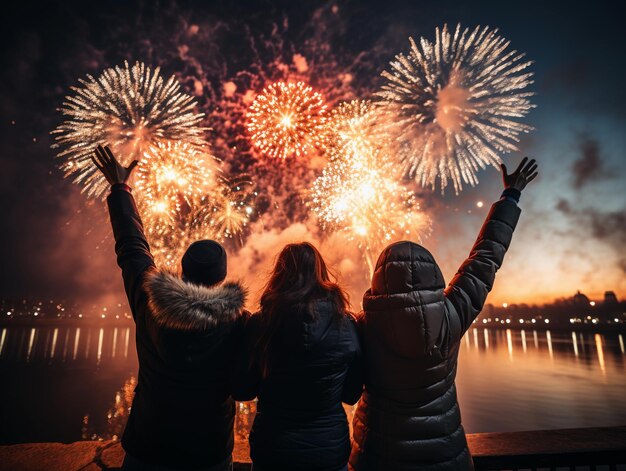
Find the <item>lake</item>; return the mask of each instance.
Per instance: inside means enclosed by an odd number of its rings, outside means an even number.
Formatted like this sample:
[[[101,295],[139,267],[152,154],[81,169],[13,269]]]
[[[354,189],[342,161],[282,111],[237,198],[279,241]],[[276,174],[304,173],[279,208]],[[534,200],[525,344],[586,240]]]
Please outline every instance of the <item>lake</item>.
[[[464,426],[468,433],[621,425],[626,424],[626,356],[624,349],[625,335],[616,333],[564,332],[525,330],[500,330],[473,328],[468,332],[461,346],[457,384]],[[0,444],[51,441],[71,442],[75,440],[119,437],[123,430],[136,382],[137,366],[133,327],[125,325],[114,327],[64,326],[56,327],[7,326],[0,328]],[[256,410],[255,402],[237,404],[236,436],[238,440],[246,440]]]

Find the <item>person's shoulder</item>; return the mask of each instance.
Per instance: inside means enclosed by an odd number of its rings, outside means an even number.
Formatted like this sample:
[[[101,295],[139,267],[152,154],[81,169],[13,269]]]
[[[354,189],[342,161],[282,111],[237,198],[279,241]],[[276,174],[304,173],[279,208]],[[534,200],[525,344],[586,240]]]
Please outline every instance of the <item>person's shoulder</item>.
[[[159,272],[159,271],[155,265],[147,265],[140,275],[142,279],[143,284],[145,285],[148,281],[149,278],[152,278],[158,276]]]
[[[250,316],[251,315],[249,311],[245,309],[242,309],[239,313],[238,317],[234,320],[234,326],[235,330],[237,330],[242,331],[245,327]]]
[[[344,311],[342,316],[345,321],[351,325],[356,326],[358,322],[358,315],[350,311]]]
[[[351,324],[357,327],[358,327],[366,321],[365,316],[363,311],[356,312],[350,311],[345,311],[344,314],[344,318]]]
[[[341,315],[341,324],[345,329],[348,335],[353,336],[358,335],[359,323],[358,316],[350,311],[344,311]]]
[[[261,310],[253,313],[246,311],[245,324],[245,330],[257,330],[261,328],[262,321],[261,317],[262,315]]]
[[[159,271],[154,264],[147,264],[144,269],[139,272],[138,279],[139,283],[140,295],[145,297],[147,304],[148,292],[148,285],[152,279],[159,275]]]
[[[360,349],[360,337],[357,316],[353,313],[348,311],[344,311],[341,316],[339,331],[339,336],[341,348],[348,354],[352,354]]]

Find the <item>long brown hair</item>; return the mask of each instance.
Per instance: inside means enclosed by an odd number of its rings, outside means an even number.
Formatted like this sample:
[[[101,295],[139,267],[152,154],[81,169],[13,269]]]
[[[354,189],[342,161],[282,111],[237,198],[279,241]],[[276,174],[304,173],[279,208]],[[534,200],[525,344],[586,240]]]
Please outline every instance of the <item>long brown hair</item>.
[[[269,371],[271,342],[283,323],[285,316],[290,315],[296,305],[307,307],[315,300],[325,299],[334,303],[336,308],[336,318],[340,319],[347,311],[349,304],[347,295],[337,283],[331,280],[331,275],[319,251],[311,244],[307,242],[286,245],[278,256],[269,280],[262,294],[260,303],[261,307],[260,315],[263,328],[262,333],[256,345],[256,352],[262,375],[266,377]]]

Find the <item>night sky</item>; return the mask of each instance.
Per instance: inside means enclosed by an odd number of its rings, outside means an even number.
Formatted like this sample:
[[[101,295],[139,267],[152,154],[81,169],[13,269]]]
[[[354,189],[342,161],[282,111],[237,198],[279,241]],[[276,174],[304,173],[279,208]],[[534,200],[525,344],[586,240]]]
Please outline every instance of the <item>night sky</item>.
[[[525,121],[537,129],[522,140],[521,151],[504,157],[510,168],[525,154],[539,159],[541,176],[521,195],[523,213],[510,250],[490,298],[491,302],[546,302],[581,290],[592,298],[601,298],[605,290],[614,290],[620,298],[626,297],[626,186],[625,71],[621,18],[609,2],[595,1],[582,6],[577,2],[481,2],[479,6],[465,2],[386,2],[337,2],[336,7],[345,28],[340,32],[342,53],[355,55],[364,50],[374,51],[369,65],[373,73],[357,79],[381,84],[380,74],[395,53],[408,50],[408,35],[434,37],[434,28],[444,23],[498,27],[511,44],[534,62],[536,107]],[[232,25],[225,37],[238,35],[237,28],[244,24],[254,32],[288,20],[285,37],[297,47],[320,8],[329,8],[330,2],[184,2],[45,2],[11,2],[3,7],[2,56],[0,75],[0,149],[1,254],[0,297],[13,299],[22,297],[78,300],[88,304],[122,299],[122,284],[115,263],[111,233],[103,203],[89,200],[56,167],[49,132],[62,121],[57,109],[77,79],[127,60],[163,61],[162,57],[181,57],[161,65],[167,74],[178,73],[183,56],[193,55],[207,69],[227,55],[234,70],[237,66],[237,42],[217,43],[215,50],[182,52],[171,39],[177,24],[172,18],[209,29],[217,25]],[[432,235],[423,242],[439,261],[448,280],[469,251],[491,202],[499,197],[501,184],[497,170],[490,168],[479,173],[480,185],[463,191],[460,195],[429,193],[426,204],[434,220]],[[185,89],[191,93],[189,81],[182,80]]]

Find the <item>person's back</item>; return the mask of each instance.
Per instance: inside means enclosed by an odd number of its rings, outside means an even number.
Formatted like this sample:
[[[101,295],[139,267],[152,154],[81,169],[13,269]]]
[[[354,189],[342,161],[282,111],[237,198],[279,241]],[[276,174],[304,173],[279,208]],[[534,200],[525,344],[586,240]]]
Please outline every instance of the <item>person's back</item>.
[[[443,277],[430,253],[415,243],[402,242],[390,246],[379,259],[373,281],[373,288],[365,294],[363,302],[364,311],[360,320],[366,364],[365,389],[354,418],[354,443],[351,465],[357,470],[381,470],[432,469],[470,469],[471,458],[468,452],[456,396],[455,381],[459,342],[463,330],[457,316],[445,302]]]
[[[122,440],[122,445],[127,453],[143,462],[185,469],[203,469],[229,459],[234,445],[233,427],[235,414],[235,403],[231,396],[229,381],[231,365],[238,346],[243,326],[243,291],[239,285],[228,284],[213,288],[192,284],[166,272],[149,269],[145,274],[139,297],[145,296],[145,302],[136,302],[133,314],[137,323],[136,338],[139,363],[138,383],[129,418]]]
[[[349,428],[342,402],[354,404],[360,396],[362,388],[361,360],[355,320],[338,301],[333,290],[293,296],[272,289],[277,304],[262,302],[262,310],[248,319],[245,328],[246,349],[233,382],[233,394],[236,399],[247,400],[258,397],[257,413],[250,436],[251,455],[255,469],[270,470],[340,470],[346,468],[350,452]],[[308,244],[292,244],[296,246],[307,245],[303,250],[316,250]],[[307,269],[301,264],[295,264],[302,269]]]
[[[508,185],[502,199],[493,206],[470,255],[446,289],[442,273],[429,251],[412,242],[401,242],[388,246],[378,258],[370,289],[364,294],[362,315],[359,320],[365,355],[365,390],[354,417],[354,438],[350,465],[355,471],[376,470],[394,471],[423,470],[471,470],[473,465],[462,425],[455,384],[460,340],[481,310],[511,240],[520,212],[514,199],[519,197],[519,191],[508,190]],[[525,183],[533,179],[532,172],[536,169],[531,162],[523,171],[519,170]]]
[[[230,390],[230,369],[243,332],[245,291],[238,283],[222,283],[226,275],[226,253],[221,245],[213,241],[197,241],[188,248],[182,260],[183,278],[156,268],[130,188],[125,183],[135,164],[124,169],[107,149],[98,148],[95,163],[112,185],[107,201],[116,244],[115,248],[131,310],[136,324],[136,344],[139,363],[138,381],[128,421],[122,439],[122,445],[126,453],[123,469],[198,469],[225,470],[231,468],[231,457],[234,441],[233,429],[235,406]]]

